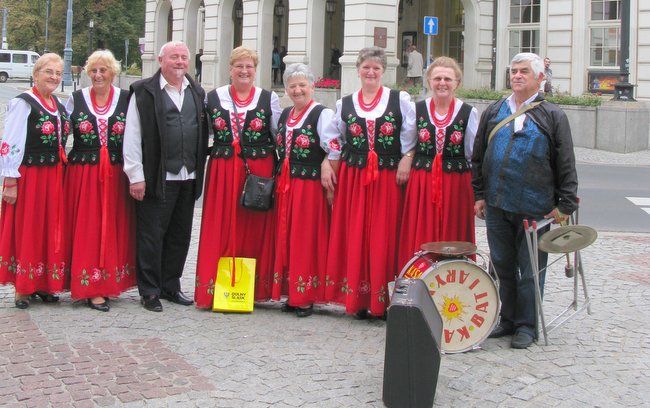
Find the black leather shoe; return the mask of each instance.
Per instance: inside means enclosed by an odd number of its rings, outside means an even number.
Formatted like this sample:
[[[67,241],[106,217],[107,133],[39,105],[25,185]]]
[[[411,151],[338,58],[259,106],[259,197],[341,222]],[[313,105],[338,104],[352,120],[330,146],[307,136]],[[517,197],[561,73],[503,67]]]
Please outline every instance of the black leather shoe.
[[[59,300],[59,296],[54,295],[45,293],[37,292],[32,295],[32,297],[38,297],[45,303],[51,303],[58,302]]]
[[[498,338],[513,334],[514,333],[514,329],[510,325],[499,323],[492,331],[489,335],[488,338]]]
[[[88,306],[92,309],[97,310],[103,312],[107,312],[110,310],[110,306],[106,300],[102,303],[97,304],[93,303],[91,299],[88,299]]]
[[[157,295],[146,295],[148,296],[143,296],[141,299],[141,303],[144,307],[147,310],[155,312],[161,312],[163,311],[163,307]]]
[[[313,305],[308,306],[310,307],[304,308],[296,307],[295,310],[296,316],[299,317],[307,317],[312,315],[313,311]]]
[[[29,298],[27,297],[25,298],[19,298],[15,299],[15,304],[16,308],[21,309],[26,309],[29,307],[30,303]]]
[[[283,303],[282,302],[281,311],[285,313],[292,312],[296,311],[296,307],[288,305],[288,301],[287,301]]]
[[[511,341],[511,347],[515,349],[527,349],[534,341],[534,337],[529,334],[525,332],[521,331],[517,331],[514,335]]]
[[[163,292],[160,297],[167,300],[180,305],[187,306],[194,304],[193,300],[186,296],[181,290],[174,293]]]

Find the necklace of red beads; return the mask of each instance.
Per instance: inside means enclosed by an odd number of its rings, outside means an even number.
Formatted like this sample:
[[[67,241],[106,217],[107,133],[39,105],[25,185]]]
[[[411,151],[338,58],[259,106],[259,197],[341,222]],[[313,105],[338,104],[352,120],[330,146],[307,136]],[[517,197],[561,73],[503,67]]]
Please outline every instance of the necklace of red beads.
[[[431,110],[434,125],[439,129],[442,129],[447,127],[451,121],[455,107],[455,97],[451,102],[448,111],[442,119],[438,119],[436,116],[435,105],[433,97],[430,101],[430,112]]]
[[[52,96],[50,94],[49,100],[49,104],[42,96],[36,87],[37,86],[33,86],[32,88],[32,92],[46,109],[51,112],[56,112],[56,104]]]
[[[362,90],[359,91],[358,96],[358,102],[361,109],[367,112],[369,112],[375,109],[381,99],[381,98],[383,91],[383,87],[380,87],[376,95],[370,103],[365,103],[363,99],[363,94]]]
[[[295,115],[295,106],[290,112],[289,117],[287,121],[287,126],[289,127],[293,127],[300,122],[303,117],[310,107],[314,102],[313,98],[306,106],[306,107],[301,110],[297,116],[293,116]]]
[[[110,109],[112,102],[114,93],[114,89],[111,85],[107,102],[103,105],[99,105],[96,100],[96,95],[93,88],[91,88],[90,93],[90,97],[93,108],[96,114],[101,115],[105,115]]]
[[[252,101],[254,97],[255,93],[255,87],[253,86],[250,91],[248,96],[244,99],[242,99],[238,98],[234,85],[231,85],[231,92],[233,101],[236,106],[240,108],[248,106]]]

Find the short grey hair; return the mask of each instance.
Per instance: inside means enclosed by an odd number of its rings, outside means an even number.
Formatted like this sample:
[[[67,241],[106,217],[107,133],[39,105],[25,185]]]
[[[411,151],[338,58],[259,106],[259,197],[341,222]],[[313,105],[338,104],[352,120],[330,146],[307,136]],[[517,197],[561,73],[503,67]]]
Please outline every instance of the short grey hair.
[[[385,72],[387,64],[387,58],[384,49],[379,47],[374,46],[370,47],[362,48],[359,52],[358,57],[356,63],[356,67],[359,68],[362,63],[367,60],[371,60],[378,63],[382,65]]]
[[[545,67],[542,59],[538,54],[532,53],[524,52],[526,53],[519,53],[514,56],[510,64],[525,62],[530,62],[533,71],[536,78],[537,77],[544,72]]]
[[[283,75],[283,80],[286,87],[289,79],[300,76],[305,77],[311,86],[315,83],[315,76],[309,68],[308,66],[302,63],[294,63],[287,66]]]
[[[189,55],[189,49],[185,43],[181,41],[171,41],[162,45],[159,52],[158,57],[162,57],[164,54],[166,48],[168,47],[172,47],[181,46],[187,49]]]

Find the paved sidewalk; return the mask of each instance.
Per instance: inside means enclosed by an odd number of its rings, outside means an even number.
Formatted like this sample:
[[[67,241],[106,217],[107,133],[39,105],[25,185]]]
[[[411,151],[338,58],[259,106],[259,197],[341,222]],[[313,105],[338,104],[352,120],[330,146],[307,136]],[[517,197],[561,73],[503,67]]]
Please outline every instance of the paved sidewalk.
[[[83,304],[73,304],[66,293],[59,304],[48,305],[35,300],[26,312],[13,307],[13,287],[0,287],[0,406],[14,407],[41,406],[210,407],[382,407],[382,392],[385,322],[356,321],[334,306],[320,307],[311,318],[300,319],[280,311],[277,303],[257,305],[253,314],[225,314],[208,312],[164,302],[164,313],[146,312],[139,304],[135,289],[112,301],[110,313],[94,312]],[[443,356],[436,396],[436,406],[503,407],[643,407],[650,401],[650,268],[647,257],[650,252],[650,234],[602,233],[596,242],[582,253],[593,300],[592,315],[581,314],[551,334],[549,347],[540,342],[526,350],[510,350],[507,339],[487,339],[477,351]],[[548,315],[569,303],[572,281],[565,277],[561,262],[548,273],[545,303]],[[184,290],[192,293],[200,213],[198,209],[190,255],[183,280]],[[484,228],[478,228],[479,248],[486,251]]]

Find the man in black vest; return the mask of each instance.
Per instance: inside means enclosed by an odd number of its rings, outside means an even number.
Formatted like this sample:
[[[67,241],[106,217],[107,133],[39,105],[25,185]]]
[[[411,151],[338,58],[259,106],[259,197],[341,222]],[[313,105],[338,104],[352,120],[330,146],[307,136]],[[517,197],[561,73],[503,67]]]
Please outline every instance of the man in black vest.
[[[189,59],[189,50],[183,42],[170,42],[162,46],[158,57],[160,68],[152,77],[135,82],[131,85],[124,137],[124,170],[130,181],[130,194],[136,201],[136,265],[137,281],[142,303],[146,310],[162,312],[160,297],[182,305],[190,305],[194,302],[181,291],[180,282],[190,243],[194,204],[201,194],[208,139],[207,119],[204,110],[205,91],[187,74]]]

